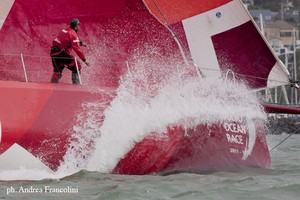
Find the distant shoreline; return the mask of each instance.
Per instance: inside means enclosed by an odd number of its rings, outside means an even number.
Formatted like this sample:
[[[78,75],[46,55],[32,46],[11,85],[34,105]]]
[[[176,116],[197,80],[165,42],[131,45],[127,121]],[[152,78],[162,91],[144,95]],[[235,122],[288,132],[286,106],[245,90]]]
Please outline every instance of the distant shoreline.
[[[268,126],[268,134],[300,134],[300,130],[296,131],[296,130],[300,128],[300,115],[299,118],[280,118],[268,117],[267,128]]]

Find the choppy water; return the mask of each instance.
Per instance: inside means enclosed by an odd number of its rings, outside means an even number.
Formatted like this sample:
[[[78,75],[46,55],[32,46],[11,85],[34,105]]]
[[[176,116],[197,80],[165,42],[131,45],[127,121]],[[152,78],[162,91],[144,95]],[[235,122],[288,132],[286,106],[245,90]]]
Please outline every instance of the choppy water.
[[[43,177],[42,171],[38,176],[35,172],[20,169],[17,171],[6,172],[0,171],[0,199],[36,199],[40,200],[45,199],[111,199],[126,199],[130,200],[139,199],[167,200],[172,199],[198,200],[201,199],[207,200],[224,199],[246,199],[295,200],[300,198],[300,135],[294,135],[271,152],[273,164],[273,169],[245,169],[239,172],[219,172],[208,174],[190,174],[184,173],[165,176],[152,175],[142,176],[131,176],[104,174],[102,173],[83,170],[71,175],[58,178],[48,178],[35,181],[25,179],[35,179],[29,175]],[[268,138],[270,149],[284,139],[288,135],[269,135]],[[16,180],[4,181],[8,176],[15,177]],[[50,193],[50,189],[58,190]],[[49,177],[46,173],[44,177]],[[38,190],[42,190],[41,194]]]

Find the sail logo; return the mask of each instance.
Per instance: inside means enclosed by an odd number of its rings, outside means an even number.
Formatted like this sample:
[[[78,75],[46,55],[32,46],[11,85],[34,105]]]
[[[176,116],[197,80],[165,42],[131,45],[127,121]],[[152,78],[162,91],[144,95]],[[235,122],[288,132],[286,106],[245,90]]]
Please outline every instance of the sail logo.
[[[226,134],[228,142],[232,143],[241,144],[241,145],[244,144],[243,141],[243,136],[241,135],[234,135]]]
[[[227,122],[223,123],[223,128],[225,129],[226,133],[226,137],[228,142],[234,145],[234,144],[239,145],[244,145],[244,141],[245,141],[247,136],[247,132],[245,124],[244,125],[242,121],[239,122],[235,121],[231,121],[233,122]]]
[[[245,119],[237,117],[233,117],[235,118],[230,119],[234,121],[228,121],[222,124],[225,131],[225,139],[228,143],[229,147],[229,152],[235,154],[240,154],[243,156],[244,149],[246,148],[248,141],[248,137],[249,137],[248,133]]]
[[[15,0],[1,0],[0,3],[0,31],[2,27],[11,9],[13,5]]]
[[[223,125],[224,129],[228,132],[239,133],[245,134],[248,132],[246,131],[246,127],[247,126],[243,125],[236,123],[224,123]]]
[[[220,18],[222,16],[221,12],[217,12],[216,15],[217,18]]]

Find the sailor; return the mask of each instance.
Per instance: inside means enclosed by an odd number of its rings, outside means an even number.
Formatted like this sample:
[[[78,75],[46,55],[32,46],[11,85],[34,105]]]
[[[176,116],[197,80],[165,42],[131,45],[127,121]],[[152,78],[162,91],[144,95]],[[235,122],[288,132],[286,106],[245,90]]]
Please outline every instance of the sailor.
[[[81,65],[71,54],[71,51],[74,50],[81,60],[88,66],[90,65],[86,60],[86,58],[82,50],[81,46],[86,47],[86,44],[79,40],[77,33],[79,29],[80,24],[79,19],[75,18],[70,21],[70,27],[62,30],[57,37],[53,40],[50,55],[52,59],[53,70],[53,74],[51,79],[51,83],[58,83],[62,76],[62,72],[65,67],[72,71],[72,84],[78,84],[80,83],[78,74],[81,70]],[[77,61],[77,68],[75,62]]]

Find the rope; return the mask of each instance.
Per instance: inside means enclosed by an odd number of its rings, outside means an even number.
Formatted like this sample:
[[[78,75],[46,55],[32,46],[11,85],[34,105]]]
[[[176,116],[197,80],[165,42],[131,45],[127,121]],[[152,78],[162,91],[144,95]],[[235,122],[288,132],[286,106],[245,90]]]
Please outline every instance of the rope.
[[[152,0],[153,3],[162,17],[166,24],[166,28],[170,31],[174,39],[177,44],[183,58],[184,62],[188,65],[189,65],[189,63],[186,57],[185,53],[183,49],[183,46],[181,41],[174,30],[161,9],[160,9],[158,5],[155,1],[156,0]]]
[[[236,76],[240,76],[240,77],[256,79],[264,80],[268,81],[267,80],[271,81],[276,82],[279,84],[284,85],[282,86],[290,85],[290,84],[285,82],[273,79],[270,79],[261,77],[257,77],[249,75],[239,74],[241,73],[234,72]],[[49,58],[49,56],[43,56],[39,55],[37,56],[35,55],[23,54],[24,57],[29,57],[34,58],[32,57],[41,58]],[[206,67],[202,67],[196,66],[201,70],[217,71],[219,71],[215,69],[211,69]],[[21,54],[0,54],[0,56],[18,56]],[[170,31],[174,33],[179,42],[180,42],[179,38],[177,37],[175,32],[171,29]],[[265,88],[260,88],[256,90],[256,91],[264,89]],[[166,23],[171,27],[166,19],[165,18]],[[164,19],[165,17],[161,12],[161,16],[162,15]],[[157,6],[154,0],[153,3]],[[123,63],[121,62],[113,62],[116,63]],[[158,8],[158,9],[160,12],[162,11]],[[181,43],[180,44],[181,46]]]
[[[298,131],[300,130],[300,127],[297,129],[283,140],[271,149],[270,152],[276,148],[280,145],[286,140]]]

